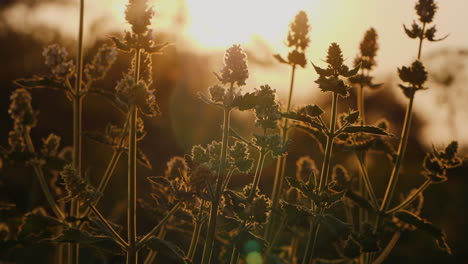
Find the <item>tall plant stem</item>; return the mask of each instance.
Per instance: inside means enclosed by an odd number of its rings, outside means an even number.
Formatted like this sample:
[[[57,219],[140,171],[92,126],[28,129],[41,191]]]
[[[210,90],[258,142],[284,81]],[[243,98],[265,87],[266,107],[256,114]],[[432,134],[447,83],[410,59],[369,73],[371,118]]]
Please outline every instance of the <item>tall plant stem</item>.
[[[41,168],[36,162],[32,162],[32,166],[37,177],[41,188],[46,199],[51,209],[59,220],[64,220],[65,216],[59,205],[56,202],[48,185]],[[24,132],[24,137],[28,151],[31,153],[35,153],[35,149],[30,136],[30,131],[27,127]]]
[[[268,152],[261,148],[260,153],[255,171],[254,178],[252,183],[252,187],[250,191],[249,195],[247,199],[247,204],[251,204],[256,194],[256,190],[259,184],[265,160],[266,157]],[[240,254],[234,244],[232,247],[232,251],[229,263],[233,263],[236,264]],[[240,230],[244,229],[247,223],[247,219],[245,219],[239,226],[237,229]]]
[[[319,185],[318,189],[321,193],[328,184],[330,167],[331,156],[333,147],[334,136],[336,128],[337,104],[338,98],[338,94],[334,93],[332,95],[332,110],[330,122],[330,129],[327,138],[325,149],[325,153],[319,181]],[[315,247],[319,231],[320,225],[313,220],[311,222],[306,249],[302,264],[309,264],[312,260],[314,255]],[[319,214],[323,213],[325,209],[321,208],[319,210]]]
[[[125,138],[127,137],[126,133],[128,133],[129,120],[128,119],[129,115],[127,115],[126,121],[124,127],[123,132],[119,141],[117,145],[114,149],[114,151],[110,160],[102,177],[96,190],[98,193],[103,194],[115,170],[120,158],[124,151],[123,149],[125,142]],[[82,217],[87,217],[91,211],[91,207],[87,207],[81,216]],[[102,194],[91,204],[97,205],[102,197]]]
[[[187,258],[192,262],[196,252],[196,251],[199,240],[200,235],[203,225],[204,221],[201,219],[204,211],[204,200],[201,200],[201,206],[196,220],[195,221],[194,231],[193,231],[191,240],[189,248],[187,252]]]
[[[137,231],[136,224],[136,167],[137,159],[136,155],[137,151],[137,121],[138,115],[137,108],[133,103],[129,110],[129,136],[128,171],[128,178],[127,221],[128,242],[127,259],[127,264],[138,264],[138,255],[136,245],[136,235]],[[137,49],[135,52],[135,82],[139,82],[141,50]]]
[[[214,195],[215,195],[214,199],[211,204],[208,226],[202,258],[202,264],[206,264],[210,263],[211,259],[212,249],[213,249],[216,230],[216,224],[218,213],[218,209],[222,192],[222,188],[224,185],[225,171],[227,155],[230,120],[230,109],[226,108],[228,109],[224,109],[223,132],[222,139],[221,158],[219,171],[217,179],[216,188]]]
[[[273,189],[272,190],[272,207],[271,213],[268,219],[267,225],[265,229],[265,234],[264,236],[265,240],[270,241],[276,222],[277,214],[276,214],[278,206],[284,180],[287,155],[278,157],[277,161],[277,165],[275,173]],[[290,82],[290,86],[287,104],[286,111],[289,112],[291,108],[295,77],[296,65],[292,65],[291,78]],[[283,127],[282,132],[282,141],[285,142],[288,137],[288,119],[284,119]]]
[[[84,0],[80,0],[80,7],[79,24],[78,39],[77,62],[76,76],[74,88],[73,105],[73,152],[72,165],[76,172],[81,176],[82,166],[81,156],[82,154],[82,98],[81,91],[83,67],[83,49],[84,27]],[[79,244],[68,244],[68,263],[79,263]],[[69,208],[69,217],[79,217],[80,215],[79,201],[76,199],[72,199]]]

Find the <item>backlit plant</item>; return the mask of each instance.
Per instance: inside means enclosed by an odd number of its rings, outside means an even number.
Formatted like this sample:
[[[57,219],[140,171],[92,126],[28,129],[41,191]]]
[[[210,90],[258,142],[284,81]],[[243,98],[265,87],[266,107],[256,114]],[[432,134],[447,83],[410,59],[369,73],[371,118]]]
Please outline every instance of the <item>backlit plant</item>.
[[[84,1],[81,0],[79,36],[77,58],[69,58],[67,50],[58,44],[48,45],[43,51],[46,74],[15,81],[19,88],[11,93],[9,113],[13,121],[13,128],[8,135],[8,145],[1,148],[0,167],[5,163],[30,167],[36,176],[47,203],[46,210],[41,207],[26,213],[17,212],[14,204],[0,203],[0,260],[10,261],[16,248],[39,242],[56,247],[56,263],[79,263],[81,248],[90,247],[113,256],[125,256],[126,263],[155,263],[160,255],[168,263],[341,263],[380,264],[389,256],[403,231],[419,229],[432,235],[440,248],[450,255],[451,249],[442,230],[420,216],[423,209],[423,193],[429,186],[445,182],[451,169],[461,166],[462,160],[457,156],[458,144],[454,141],[441,150],[433,147],[422,161],[424,182],[414,190],[398,193],[397,185],[408,143],[416,94],[426,91],[427,72],[421,59],[423,42],[443,40],[435,37],[436,27],[431,25],[438,6],[431,0],[418,0],[415,9],[420,21],[403,28],[408,37],[419,40],[417,58],[411,65],[398,68],[401,89],[407,101],[406,112],[400,136],[391,135],[388,121],[382,120],[373,125],[367,124],[365,117],[365,90],[381,88],[371,74],[377,65],[378,35],[374,27],[366,31],[353,65],[347,67],[340,45],[331,42],[323,62],[310,63],[317,76],[315,83],[320,91],[331,99],[331,107],[323,108],[313,103],[293,109],[292,99],[296,69],[308,66],[306,51],[311,45],[309,20],[304,10],[298,13],[291,24],[286,43],[290,50],[286,58],[274,54],[278,61],[291,67],[290,87],[286,105],[281,105],[275,89],[266,84],[251,90],[248,84],[249,72],[247,52],[240,45],[234,44],[225,51],[223,68],[214,73],[217,83],[197,95],[199,99],[223,114],[222,134],[205,145],[194,145],[186,155],[173,157],[166,164],[166,169],[148,178],[152,200],[137,196],[138,164],[151,169],[151,163],[137,144],[148,135],[142,117],[157,117],[160,113],[155,95],[152,58],[156,54],[162,54],[167,45],[154,38],[150,23],[154,13],[146,0],[129,0],[124,16],[132,29],[121,38],[111,36],[112,44],[104,44],[86,65],[83,58],[83,33]],[[32,107],[32,88],[48,88],[63,91],[73,107],[73,147],[61,146],[61,136],[52,133],[36,145],[31,138],[39,112]],[[127,156],[126,227],[119,226],[102,213],[98,206],[122,156]],[[82,103],[88,94],[96,94],[110,100],[122,115],[122,125],[107,124],[104,132],[82,131]],[[92,182],[84,166],[81,142],[84,136],[112,149],[112,155],[102,176]],[[393,167],[384,194],[376,192],[375,180],[365,160],[376,152],[384,153]],[[322,156],[305,155],[294,161],[287,158],[295,137],[291,131],[313,138]],[[116,60],[119,52],[130,54],[132,58],[120,80],[114,81],[114,90],[96,86],[97,81],[103,79]],[[248,111],[255,117],[255,131],[244,137],[230,120],[236,111]],[[268,158],[277,161],[272,190],[264,190],[260,184]],[[155,223],[147,233],[137,229],[137,208],[139,204]],[[337,162],[334,154],[337,149],[345,151],[356,162],[357,172]],[[340,113],[339,104],[348,99],[356,100],[357,109]],[[246,186],[234,186],[232,179],[239,175],[249,175]],[[172,232],[187,240],[183,242],[172,239]],[[288,162],[296,165],[296,170],[288,171]],[[396,151],[392,143],[396,138],[399,142]],[[401,199],[395,203],[397,193]]]

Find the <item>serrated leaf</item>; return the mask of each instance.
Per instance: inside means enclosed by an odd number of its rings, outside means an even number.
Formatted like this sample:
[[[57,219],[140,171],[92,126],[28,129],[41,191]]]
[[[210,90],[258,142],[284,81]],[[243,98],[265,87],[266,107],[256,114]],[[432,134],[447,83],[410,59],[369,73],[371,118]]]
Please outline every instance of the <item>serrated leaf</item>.
[[[130,49],[127,45],[122,42],[117,38],[115,37],[111,37],[111,39],[114,43],[116,47],[120,50],[127,52],[131,50]]]
[[[306,197],[315,201],[316,201],[320,200],[319,196],[305,183],[293,177],[286,177],[286,180],[290,186],[296,188]]]
[[[57,219],[46,215],[46,212],[42,208],[38,208],[34,212],[26,214],[24,221],[20,228],[18,236],[21,239],[33,238],[37,241],[42,240],[49,239],[54,236],[56,232],[58,232],[59,227],[65,225]]]
[[[155,237],[153,237],[143,244],[151,250],[156,251],[160,254],[166,256],[166,257],[171,259],[171,263],[178,264],[184,264],[188,263],[183,251],[176,245],[171,242]]]
[[[328,227],[331,232],[336,236],[344,240],[348,239],[351,233],[353,225],[346,223],[330,214],[325,214],[323,215],[318,215],[316,216],[320,223],[321,223]]]
[[[55,78],[44,76],[46,77],[42,77],[36,76],[30,79],[19,79],[14,81],[15,83],[16,84],[22,87],[27,88],[46,88],[68,92],[70,92],[70,89],[60,81],[55,79]]]
[[[361,65],[362,64],[358,64],[358,65],[354,67],[354,68],[350,70],[345,73],[342,74],[342,76],[347,77],[348,77],[348,78],[353,76],[357,74],[360,69]]]
[[[310,117],[302,114],[295,112],[290,111],[292,112],[281,113],[282,117],[297,121],[305,123],[311,126],[312,127],[319,129],[323,129],[323,126],[318,122],[314,120]]]
[[[313,63],[312,64],[315,70],[319,75],[327,77],[332,75],[333,72],[330,70],[321,68],[317,66]]]
[[[259,97],[254,94],[256,93],[246,93],[246,94],[239,96],[237,96],[234,100],[232,104],[232,107],[236,107],[241,111],[249,110],[255,108],[255,106],[257,106],[259,102]]]
[[[351,124],[355,123],[358,119],[360,114],[359,111],[351,111],[350,114],[349,112],[345,118],[346,121]]]
[[[58,237],[54,239],[55,242],[64,243],[75,243],[91,247],[108,252],[115,254],[123,254],[123,253],[119,245],[114,242],[112,238],[105,236],[98,235],[92,234],[88,232],[74,228],[69,228],[64,230],[62,234]]]
[[[403,210],[395,213],[394,212],[394,216],[400,220],[408,224],[412,225],[421,230],[426,232],[431,235],[435,238],[440,249],[444,251],[449,254],[452,254],[451,248],[449,246],[446,240],[446,235],[444,231],[438,227],[437,227],[430,222],[408,211]]]
[[[137,150],[136,157],[137,155],[137,160],[140,164],[141,165],[145,167],[145,168],[152,169],[152,166],[149,160],[144,152],[139,148]]]
[[[343,131],[343,132],[348,133],[364,133],[376,135],[380,135],[393,136],[393,135],[388,133],[384,130],[381,128],[373,126],[347,126]]]
[[[274,54],[273,56],[278,62],[286,64],[289,64],[288,61],[287,61],[283,58],[282,57],[280,54]]]
[[[117,146],[116,145],[112,140],[110,140],[108,136],[101,132],[97,131],[86,131],[82,134],[86,137],[97,142],[101,143],[105,145],[113,146]]]
[[[347,190],[344,196],[354,202],[355,204],[364,209],[370,212],[375,212],[375,211],[369,200],[368,200],[360,195],[350,190]]]

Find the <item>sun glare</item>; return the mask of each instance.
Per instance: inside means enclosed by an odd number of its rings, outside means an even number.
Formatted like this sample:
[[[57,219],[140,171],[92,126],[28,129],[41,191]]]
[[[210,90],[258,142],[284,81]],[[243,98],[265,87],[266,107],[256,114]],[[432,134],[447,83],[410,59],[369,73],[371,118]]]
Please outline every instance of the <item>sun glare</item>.
[[[235,1],[227,0],[187,0],[188,18],[186,32],[189,38],[202,48],[224,48],[234,43],[248,43],[253,38],[261,32],[261,37],[269,42],[275,42],[282,41],[288,29],[288,25],[291,19],[301,8],[307,12],[316,7],[316,1],[306,0],[282,1],[260,0],[239,0]]]

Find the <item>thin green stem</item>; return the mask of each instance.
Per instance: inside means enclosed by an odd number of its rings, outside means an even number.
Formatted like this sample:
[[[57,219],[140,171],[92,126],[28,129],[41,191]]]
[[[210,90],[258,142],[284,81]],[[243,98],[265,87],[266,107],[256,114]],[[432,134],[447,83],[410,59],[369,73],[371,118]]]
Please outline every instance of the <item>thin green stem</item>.
[[[228,148],[229,129],[230,123],[230,109],[224,109],[223,133],[222,138],[221,158],[220,163],[220,167],[217,180],[214,201],[212,201],[210,211],[208,227],[202,258],[202,264],[206,264],[210,263],[212,251],[214,243],[216,230],[216,225],[220,200],[223,191],[222,188],[224,185],[225,171]]]
[[[403,209],[410,204],[415,200],[418,198],[419,194],[423,192],[431,185],[432,181],[429,179],[427,179],[421,186],[400,204],[397,206],[387,211],[386,210],[386,214],[391,214],[400,210]]]
[[[269,241],[273,233],[277,215],[276,214],[283,185],[284,179],[287,156],[286,155],[278,157],[277,161],[277,165],[275,173],[273,189],[272,190],[272,209],[266,225],[264,239]],[[291,74],[290,85],[286,110],[286,113],[290,111],[291,107],[294,85],[295,77],[296,65],[291,65]],[[288,119],[284,119],[283,127],[282,132],[282,142],[285,142],[288,137]]]
[[[89,207],[97,217],[102,224],[103,224],[109,234],[110,233],[114,238],[116,243],[118,244],[125,250],[127,249],[128,245],[126,242],[118,233],[112,226],[99,211],[95,206],[91,204]]]
[[[260,152],[260,153],[254,176],[252,187],[248,199],[248,203],[251,203],[255,197],[256,191],[260,182],[261,174],[266,157],[267,152],[266,152],[262,149]]]
[[[374,264],[381,264],[388,256],[391,252],[398,241],[401,235],[401,233],[400,232],[396,232],[392,237],[392,238],[380,255],[371,263]]]
[[[39,166],[37,162],[31,162],[31,165],[38,179],[40,186],[45,197],[51,209],[59,220],[65,220],[65,215],[61,209],[56,202],[45,178],[41,167]],[[24,137],[28,151],[32,153],[36,152],[30,136],[30,129],[24,129]]]
[[[334,93],[332,95],[332,113],[330,119],[330,128],[329,132],[327,136],[327,140],[325,148],[325,154],[321,171],[318,189],[321,193],[328,184],[330,168],[330,164],[336,127],[337,108],[338,98],[338,94]],[[304,258],[302,263],[307,264],[311,262],[314,256],[315,247],[319,231],[320,225],[313,220],[312,219],[308,237],[307,244],[305,253]],[[322,207],[319,211],[319,216],[325,211]]]
[[[201,219],[204,211],[204,202],[202,199],[201,204],[200,210],[196,219],[195,224],[194,231],[193,231],[191,240],[189,248],[187,252],[187,258],[192,261],[195,255],[198,244],[201,231],[203,226],[204,220]]]
[[[72,165],[76,172],[81,176],[82,164],[81,160],[82,148],[82,105],[81,88],[82,84],[83,62],[84,20],[84,0],[80,0],[80,7],[79,24],[78,39],[77,62],[76,76],[74,88],[73,105],[73,152]],[[79,263],[79,244],[75,243],[76,244],[69,244],[68,249],[68,259],[69,263]],[[79,201],[76,199],[72,199],[69,209],[69,216],[74,217],[79,217],[80,215]]]
[[[356,153],[357,159],[358,157],[359,164],[361,171],[362,175],[362,179],[366,188],[367,191],[370,196],[373,203],[375,209],[378,209],[379,207],[378,200],[377,198],[368,174],[367,168],[365,166],[363,158],[359,153]]]
[[[127,227],[128,237],[127,264],[138,264],[138,250],[136,246],[137,237],[136,214],[136,174],[137,156],[136,158],[137,150],[137,127],[138,111],[136,105],[132,104],[129,110],[129,136],[128,169],[128,188],[127,211]],[[141,50],[137,49],[135,52],[135,82],[139,81],[140,68]]]
[[[148,233],[136,243],[136,250],[140,249],[144,244],[145,243],[155,235],[158,231],[169,219],[178,209],[182,204],[182,201],[178,201],[173,207],[155,227]]]

